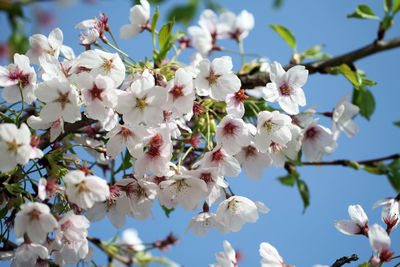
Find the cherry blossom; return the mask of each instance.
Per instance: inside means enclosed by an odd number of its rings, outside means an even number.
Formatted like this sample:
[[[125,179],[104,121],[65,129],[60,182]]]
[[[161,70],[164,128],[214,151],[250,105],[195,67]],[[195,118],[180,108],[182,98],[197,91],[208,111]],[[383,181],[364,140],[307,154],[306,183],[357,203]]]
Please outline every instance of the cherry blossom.
[[[38,198],[43,201],[46,199],[51,199],[54,195],[56,193],[60,193],[64,192],[65,189],[63,185],[57,184],[57,179],[55,178],[48,181],[44,178],[42,178],[39,180],[38,189]]]
[[[240,14],[237,16],[233,13],[229,11],[225,12],[220,15],[220,23],[224,25],[223,30],[222,36],[225,38],[231,38],[235,39],[239,41],[243,39],[247,36],[249,32],[254,26],[254,16],[246,10],[242,10]]]
[[[271,167],[272,160],[269,154],[261,152],[256,148],[253,142],[247,146],[243,147],[239,153],[235,155],[236,159],[240,162],[241,166],[248,177],[255,180],[260,180],[262,177],[263,168],[267,169]]]
[[[124,25],[120,28],[120,38],[125,39],[129,39],[133,37],[144,30],[145,29],[149,27],[148,25],[150,17],[150,6],[147,0],[140,0],[141,5],[134,5],[130,10],[129,20],[132,23]]]
[[[47,54],[53,57],[58,58],[62,46],[63,38],[63,33],[58,27],[49,33],[48,38],[41,34],[36,34],[32,35],[29,39],[30,47],[31,47],[26,54],[30,60],[34,64],[39,65],[39,58]]]
[[[264,91],[264,98],[266,101],[273,102],[277,101],[282,109],[289,114],[298,114],[299,110],[298,106],[306,106],[306,101],[304,93],[301,87],[304,85],[307,80],[308,76],[308,70],[306,70],[304,66],[295,66],[291,68],[286,72],[278,62],[274,62],[271,66],[270,76],[271,78],[271,83],[268,83]]]
[[[88,209],[92,207],[95,202],[103,202],[108,198],[110,193],[109,188],[106,181],[94,175],[90,175],[86,176],[84,172],[80,170],[74,170],[67,174],[64,178],[64,182],[66,186],[65,194],[67,195],[69,201],[75,204],[79,207],[83,209]]]
[[[227,106],[226,107],[227,114],[230,115],[240,118],[244,116],[245,110],[243,102],[248,98],[248,97],[243,89],[240,90],[233,94],[228,94],[225,100]]]
[[[211,227],[212,227],[216,230],[221,233],[226,233],[230,231],[226,228],[216,220],[216,216],[214,213],[208,212],[201,212],[192,218],[189,224],[186,229],[185,234],[187,234],[191,228],[193,233],[193,234],[197,236],[203,236],[203,237],[207,235]]]
[[[284,263],[283,259],[279,254],[275,247],[274,247],[270,244],[266,242],[262,242],[260,245],[259,251],[260,255],[262,258],[261,263],[261,267],[283,267],[287,266]]]
[[[8,123],[0,124],[0,172],[8,172],[12,170],[19,164],[23,165],[27,164],[30,158],[31,153],[32,149],[31,144],[31,135],[30,131],[28,127],[25,123],[22,123],[19,130],[15,124]]]
[[[48,259],[49,255],[48,250],[47,248],[39,244],[31,243],[23,243],[16,249],[13,261],[11,264],[12,267],[18,267],[33,266],[37,267],[41,266],[38,261],[39,259],[44,260]]]
[[[220,122],[216,129],[216,134],[215,134],[218,145],[219,143],[229,155],[233,155],[238,153],[242,147],[250,144],[252,137],[247,126],[241,118],[236,118],[231,115],[226,115]]]
[[[213,267],[238,267],[237,262],[235,250],[233,249],[231,245],[228,241],[224,240],[223,242],[224,252],[218,252],[215,254],[218,264],[211,264],[208,266]]]
[[[186,71],[182,67],[176,71],[174,79],[168,82],[167,91],[168,91],[167,98],[166,109],[170,110],[175,115],[179,116],[191,112],[193,107],[193,102],[195,98],[193,87],[193,81],[191,75]]]
[[[64,123],[62,119],[63,118],[60,118],[52,122],[47,122],[43,120],[43,118],[32,115],[27,120],[27,124],[32,128],[38,130],[50,129],[49,133],[50,135],[50,142],[54,142],[57,138],[58,136],[64,132]]]
[[[56,79],[52,79],[52,80],[41,83],[38,87],[36,94],[39,100],[47,104],[41,109],[40,116],[44,122],[54,122],[61,118],[63,119],[63,121],[72,123],[76,121],[81,119],[81,115],[80,110],[78,93],[74,87],[67,81],[60,81]]]
[[[21,97],[21,93],[25,103],[30,104],[35,100],[36,100],[35,91],[37,87],[36,80],[36,74],[34,68],[30,66],[30,62],[27,56],[18,54],[14,54],[14,63],[9,65],[5,67],[0,66],[0,86],[3,87],[2,94],[3,99],[10,103],[14,103],[22,100]]]
[[[234,177],[238,176],[241,170],[240,165],[236,158],[230,155],[225,151],[223,147],[217,146],[211,151],[206,153],[204,156],[194,167],[201,164],[204,167],[216,167],[221,174],[230,177]]]
[[[362,234],[368,236],[368,229],[369,231],[368,222],[368,218],[363,209],[360,205],[350,205],[348,208],[348,212],[352,220],[347,220],[335,221],[335,227],[341,232],[345,234],[350,235]]]
[[[390,198],[376,202],[373,206],[373,208],[375,208],[382,205],[382,210],[381,217],[383,222],[387,225],[387,230],[389,234],[394,227],[395,229],[400,222],[399,209],[399,202],[397,199],[391,198]]]
[[[343,130],[348,137],[354,137],[358,131],[358,127],[352,119],[360,111],[359,107],[352,104],[346,101],[351,95],[347,94],[337,103],[333,111],[332,118],[332,132],[336,141],[340,133],[340,130]]]
[[[221,202],[216,212],[216,217],[219,222],[231,231],[236,232],[240,230],[246,222],[250,222],[254,223],[259,219],[258,212],[268,212],[268,209],[265,208],[259,209],[257,204],[246,197],[238,196],[232,196],[222,202]]]
[[[317,120],[315,120],[309,124],[304,131],[303,137],[302,144],[303,151],[307,160],[311,162],[316,162],[320,161],[325,154],[329,154],[333,152],[336,148],[337,144],[331,131],[327,128],[321,125],[317,124]]]
[[[375,224],[370,227],[370,228],[368,232],[368,236],[370,243],[370,244],[374,251],[378,252],[378,256],[374,256],[372,261],[370,262],[377,264],[373,266],[379,266],[384,262],[389,262],[394,253],[394,252],[389,250],[390,245],[391,241],[389,236],[382,226],[378,225],[379,224]]]
[[[270,112],[268,111],[263,111],[258,114],[257,133],[255,137],[254,141],[256,148],[262,152],[266,152],[272,142],[284,145],[290,141],[292,137],[290,129],[291,121],[290,117],[277,111]]]
[[[14,230],[16,237],[21,237],[25,232],[31,241],[37,243],[41,243],[45,241],[48,233],[51,233],[58,226],[57,221],[50,212],[50,208],[46,205],[41,203],[35,202],[26,202],[20,206],[20,210],[17,214],[15,221]]]
[[[232,63],[232,59],[227,56],[215,59],[211,62],[207,59],[202,60],[197,67],[200,71],[195,80],[195,85],[197,92],[200,96],[209,96],[214,99],[220,101],[224,101],[227,95],[236,92],[240,89],[241,83],[238,77],[231,71],[233,66]]]

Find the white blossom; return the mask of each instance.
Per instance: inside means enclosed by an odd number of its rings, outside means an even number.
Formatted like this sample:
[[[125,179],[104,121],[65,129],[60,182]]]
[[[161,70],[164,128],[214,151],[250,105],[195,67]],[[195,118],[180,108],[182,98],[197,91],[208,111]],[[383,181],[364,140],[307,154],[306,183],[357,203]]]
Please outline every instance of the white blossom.
[[[351,95],[347,94],[337,103],[333,111],[332,118],[332,132],[336,141],[340,133],[340,130],[343,130],[348,137],[353,137],[357,134],[358,130],[358,126],[352,119],[355,115],[359,113],[360,110],[358,106],[352,104],[346,101]]]
[[[120,38],[125,39],[129,39],[146,29],[149,22],[150,16],[150,6],[147,0],[140,0],[141,5],[134,5],[130,10],[129,21],[130,19],[130,24],[123,25],[120,29]]]
[[[368,218],[363,209],[360,205],[351,205],[348,207],[348,211],[350,218],[351,216],[351,220],[347,220],[335,221],[335,227],[341,232],[348,235],[363,234],[367,235],[368,231]]]
[[[216,259],[218,263],[219,264],[210,264],[209,267],[237,267],[237,262],[235,250],[234,250],[229,242],[225,240],[226,241],[223,241],[224,252],[219,252],[215,253]]]
[[[261,263],[261,267],[282,267],[286,266],[284,263],[283,259],[279,254],[275,247],[274,247],[270,244],[266,242],[262,242],[260,245],[259,253],[262,258]]]

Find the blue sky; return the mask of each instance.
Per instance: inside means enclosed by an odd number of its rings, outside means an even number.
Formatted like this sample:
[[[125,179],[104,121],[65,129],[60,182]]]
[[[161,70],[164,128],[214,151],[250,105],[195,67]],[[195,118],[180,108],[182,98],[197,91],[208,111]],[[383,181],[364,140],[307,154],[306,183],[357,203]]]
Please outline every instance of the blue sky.
[[[190,220],[198,211],[188,213],[179,207],[167,219],[156,201],[153,206],[154,218],[144,222],[128,219],[127,226],[138,229],[141,240],[148,242],[162,238],[172,231],[180,237],[180,243],[169,251],[161,254],[185,266],[204,266],[216,262],[214,253],[223,250],[222,241],[227,240],[245,256],[240,266],[258,266],[260,261],[258,250],[260,242],[268,242],[275,246],[287,264],[299,266],[311,266],[318,263],[330,265],[338,258],[356,253],[360,256],[358,264],[369,259],[372,251],[367,238],[360,236],[345,236],[334,228],[334,220],[349,219],[347,209],[349,205],[361,204],[368,215],[370,224],[380,223],[380,209],[371,210],[373,203],[384,198],[397,196],[385,177],[338,166],[321,168],[305,166],[298,168],[301,178],[307,182],[311,196],[311,204],[304,214],[301,200],[296,188],[282,186],[275,178],[286,174],[284,169],[273,168],[265,170],[262,180],[254,181],[243,175],[228,180],[235,194],[264,202],[271,210],[268,214],[262,214],[256,224],[247,224],[238,232],[225,235],[212,231],[204,238],[194,236],[191,232],[185,236],[184,231]],[[290,29],[296,35],[298,51],[303,51],[311,46],[323,44],[325,52],[335,56],[371,43],[376,37],[378,22],[373,20],[346,19],[346,14],[352,13],[359,4],[369,4],[378,16],[383,16],[382,1],[348,1],[286,0],[280,10],[272,10],[270,1],[234,1],[219,1],[225,7],[237,14],[244,8],[254,14],[256,25],[244,42],[246,52],[259,54],[283,65],[290,61],[291,48],[266,25],[279,23]],[[393,126],[393,121],[400,120],[397,106],[400,93],[398,72],[400,48],[368,57],[357,62],[356,66],[365,71],[368,77],[378,83],[372,90],[376,101],[376,109],[369,122],[358,115],[355,120],[359,127],[359,134],[351,139],[342,134],[338,141],[338,148],[332,155],[326,156],[324,160],[342,159],[363,160],[399,153],[400,148],[399,137],[400,129]],[[42,5],[49,10],[54,10],[58,16],[56,24],[64,33],[64,43],[74,48],[77,54],[84,50],[77,45],[79,31],[72,28],[81,21],[96,16],[100,10],[107,14],[112,31],[118,37],[119,27],[128,23],[130,0],[106,0],[94,5],[83,4],[66,7],[58,5]],[[351,84],[342,76],[333,76],[313,74],[304,87],[308,105],[316,104],[319,112],[331,111],[341,97],[352,92]],[[146,32],[129,40],[119,40],[119,44],[123,50],[137,60],[152,56],[151,35]],[[88,234],[107,240],[112,238],[117,231],[106,219],[101,222],[92,224]],[[394,230],[391,235],[393,249],[398,256],[400,252],[400,230]],[[161,18],[159,25],[163,22],[168,9],[173,4],[186,1],[167,1],[160,9]],[[395,24],[385,38],[394,38],[399,31],[400,20],[396,17]],[[193,50],[183,52],[179,59],[186,63]],[[104,254],[99,254],[94,258],[98,264],[107,262]],[[238,51],[234,41],[226,41],[222,45]],[[232,54],[235,69],[240,69],[240,58]],[[328,128],[332,122],[322,117],[319,122]],[[0,16],[0,24],[4,26],[5,18]]]

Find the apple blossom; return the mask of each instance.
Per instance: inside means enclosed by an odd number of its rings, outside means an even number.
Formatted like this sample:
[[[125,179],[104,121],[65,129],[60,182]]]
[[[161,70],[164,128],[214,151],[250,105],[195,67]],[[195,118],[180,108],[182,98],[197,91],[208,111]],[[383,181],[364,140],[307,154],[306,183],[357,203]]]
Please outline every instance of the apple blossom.
[[[141,5],[134,5],[130,10],[129,20],[132,23],[124,25],[120,28],[120,38],[125,39],[129,39],[133,37],[144,30],[145,29],[149,27],[148,25],[150,17],[150,6],[147,0],[140,0]]]
[[[26,202],[20,206],[20,211],[17,213],[15,221],[14,230],[16,237],[21,237],[26,232],[31,241],[37,243],[41,243],[45,241],[48,233],[51,233],[58,226],[57,221],[50,212],[50,208],[45,204],[40,203],[36,202]]]
[[[274,62],[271,66],[270,76],[271,78],[271,83],[268,83],[264,91],[264,98],[266,101],[273,102],[277,101],[282,109],[289,114],[298,114],[299,110],[298,106],[306,106],[306,101],[304,93],[301,87],[304,85],[308,77],[308,70],[306,70],[304,66],[295,66],[291,68],[286,72],[278,62]]]

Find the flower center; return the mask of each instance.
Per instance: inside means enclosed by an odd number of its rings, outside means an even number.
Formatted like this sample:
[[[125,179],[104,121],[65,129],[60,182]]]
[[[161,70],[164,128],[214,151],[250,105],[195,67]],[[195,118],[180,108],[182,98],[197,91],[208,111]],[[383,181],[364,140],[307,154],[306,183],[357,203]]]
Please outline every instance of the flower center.
[[[281,85],[279,89],[280,89],[280,91],[281,95],[285,96],[289,96],[293,91],[293,89],[287,84],[285,83]]]
[[[142,113],[147,105],[148,107],[148,105],[146,101],[146,97],[141,98],[143,99],[136,98],[136,107],[140,109],[141,112],[142,110]]]
[[[248,146],[245,148],[244,148],[245,150],[245,154],[246,158],[250,157],[254,157],[256,154],[256,148],[253,146],[250,145]]]
[[[183,87],[175,85],[171,91],[169,92],[173,97],[174,101],[175,100],[180,97],[183,96],[184,96],[183,91]]]
[[[235,132],[238,127],[238,126],[231,122],[227,122],[229,123],[226,123],[223,129],[224,134],[227,135],[231,136],[235,134]]]
[[[92,89],[90,89],[90,92],[92,99],[93,100],[97,98],[98,99],[101,101],[102,101],[102,92],[106,89],[100,88],[98,88],[96,84],[94,84]]]
[[[210,75],[206,78],[208,81],[210,85],[214,84],[216,83],[218,78],[222,76],[221,74],[215,74],[213,70],[211,68],[210,71]]]
[[[69,97],[68,99],[69,94],[68,92],[66,93],[65,94],[59,91],[59,98],[55,101],[58,102],[61,104],[62,109],[64,109],[66,104],[70,103]]]
[[[319,132],[317,128],[316,130],[316,127],[312,127],[308,129],[307,130],[305,133],[305,137],[308,139],[315,139]]]
[[[214,161],[219,162],[224,160],[224,156],[220,149],[216,151],[212,154],[212,161]]]

